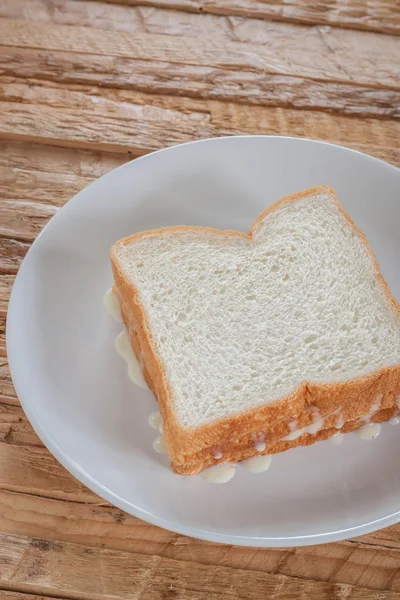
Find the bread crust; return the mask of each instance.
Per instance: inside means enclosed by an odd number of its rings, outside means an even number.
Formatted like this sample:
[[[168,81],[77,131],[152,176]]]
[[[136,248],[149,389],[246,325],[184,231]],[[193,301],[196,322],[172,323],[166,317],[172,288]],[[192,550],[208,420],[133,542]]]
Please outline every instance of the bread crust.
[[[361,240],[371,257],[375,274],[394,310],[400,319],[400,305],[392,295],[382,275],[376,258],[369,246],[366,237],[357,227],[341,205],[334,191],[327,186],[319,186],[282,198],[263,211],[253,224],[248,234],[232,230],[222,230],[192,226],[175,226],[138,233],[118,241],[110,252],[116,292],[120,300],[123,318],[128,330],[133,349],[142,366],[146,381],[158,400],[164,424],[165,445],[174,471],[183,474],[193,474],[220,462],[235,462],[257,455],[278,452],[300,445],[305,445],[330,437],[339,431],[332,421],[332,413],[341,409],[344,421],[341,431],[351,431],[366,424],[359,419],[368,414],[376,399],[381,397],[381,410],[373,415],[372,421],[379,422],[398,414],[397,397],[400,393],[400,364],[354,379],[332,384],[316,384],[310,381],[305,381],[289,395],[274,402],[195,428],[180,427],[173,409],[173,393],[155,345],[144,308],[141,303],[138,291],[127,279],[120,268],[116,254],[118,248],[144,237],[155,237],[166,232],[175,235],[189,231],[210,233],[220,236],[237,236],[251,240],[265,216],[283,204],[326,191],[331,195],[340,211]],[[327,417],[323,429],[313,435],[305,434],[295,440],[285,441],[281,439],[290,433],[290,420],[296,419],[299,427],[310,424],[314,418],[310,407],[317,409],[322,417]],[[260,453],[255,446],[256,435],[268,429],[267,447]],[[214,455],[216,447],[223,453],[223,458],[219,460]]]

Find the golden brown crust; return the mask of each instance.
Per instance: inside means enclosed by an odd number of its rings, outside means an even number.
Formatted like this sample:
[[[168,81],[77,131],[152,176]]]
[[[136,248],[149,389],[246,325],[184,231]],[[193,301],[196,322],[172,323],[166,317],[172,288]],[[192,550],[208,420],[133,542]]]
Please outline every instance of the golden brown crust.
[[[230,463],[237,463],[257,455],[265,455],[278,453],[301,446],[307,446],[319,441],[326,440],[338,433],[345,434],[356,430],[367,424],[358,418],[344,423],[343,427],[339,429],[331,425],[322,429],[314,434],[306,433],[293,440],[277,440],[276,442],[268,444],[263,452],[257,452],[254,447],[254,443],[246,446],[245,444],[240,448],[232,448],[219,460],[215,459],[211,453],[206,454],[196,461],[189,463],[177,468],[172,464],[173,470],[179,474],[187,475],[197,473],[204,469],[219,463],[227,462]],[[400,410],[396,407],[382,409],[370,417],[369,422],[376,423],[380,423],[400,414]]]
[[[143,367],[146,380],[158,400],[163,418],[165,443],[173,470],[180,473],[192,474],[218,462],[213,456],[213,447],[218,446],[224,453],[224,461],[241,460],[260,453],[250,442],[258,432],[268,430],[270,442],[265,452],[277,452],[302,444],[307,444],[332,436],[337,430],[329,426],[313,436],[304,436],[286,443],[277,441],[289,433],[288,419],[297,418],[300,427],[307,424],[310,415],[309,406],[317,408],[323,417],[341,408],[347,427],[357,428],[358,419],[368,413],[377,396],[383,395],[382,409],[396,411],[395,395],[400,393],[400,365],[383,369],[364,377],[334,384],[315,384],[305,381],[290,395],[273,403],[262,405],[246,412],[193,429],[181,427],[177,421],[172,405],[172,392],[155,346],[144,309],[140,302],[138,292],[122,273],[116,257],[115,249],[146,236],[157,236],[166,232],[174,234],[190,231],[204,232],[225,236],[238,236],[250,240],[264,217],[283,203],[291,202],[326,189],[332,194],[337,206],[364,244],[372,259],[376,275],[393,307],[400,317],[400,305],[391,294],[387,284],[381,275],[378,263],[364,235],[355,225],[338,200],[334,191],[326,186],[321,186],[283,198],[266,209],[253,224],[248,235],[237,231],[226,231],[210,228],[179,226],[139,233],[119,241],[111,250],[111,258],[116,290],[121,302],[124,320],[129,332],[133,348]]]

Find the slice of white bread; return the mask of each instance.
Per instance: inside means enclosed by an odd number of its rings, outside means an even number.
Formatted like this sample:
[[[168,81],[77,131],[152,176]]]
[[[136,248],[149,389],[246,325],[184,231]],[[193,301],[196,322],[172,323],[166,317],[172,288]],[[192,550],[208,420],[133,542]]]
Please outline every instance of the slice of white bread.
[[[364,425],[367,420],[383,420],[397,413],[400,400],[400,305],[391,295],[365,238],[345,212],[332,189],[322,186],[281,199],[261,214],[248,234],[197,227],[173,227],[135,234],[116,243],[111,252],[116,291],[134,349],[142,364],[147,381],[158,399],[164,423],[165,444],[174,470],[181,473],[194,473],[219,462],[238,461],[260,453],[274,452],[327,437],[340,430],[347,431]],[[298,436],[294,431],[311,424]]]

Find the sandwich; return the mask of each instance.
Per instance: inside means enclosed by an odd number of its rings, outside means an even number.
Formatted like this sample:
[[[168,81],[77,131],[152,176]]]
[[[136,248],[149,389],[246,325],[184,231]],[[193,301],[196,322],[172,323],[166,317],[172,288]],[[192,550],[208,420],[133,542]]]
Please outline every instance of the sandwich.
[[[356,227],[331,188],[320,186],[283,198],[265,210],[256,220],[248,233],[191,226],[170,227],[135,234],[117,242],[111,250],[114,287],[133,349],[141,365],[145,379],[158,401],[162,417],[165,446],[174,472],[181,474],[194,474],[219,463],[236,463],[258,455],[277,453],[301,445],[306,445],[392,418],[400,413],[400,305],[391,294],[365,237]]]

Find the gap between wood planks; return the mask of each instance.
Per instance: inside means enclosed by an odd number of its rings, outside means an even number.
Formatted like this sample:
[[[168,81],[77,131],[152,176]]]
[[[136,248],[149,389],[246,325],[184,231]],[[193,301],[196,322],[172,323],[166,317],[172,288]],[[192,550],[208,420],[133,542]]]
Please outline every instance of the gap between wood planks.
[[[29,491],[27,488],[21,487],[22,488],[2,486],[0,483],[0,496],[2,493],[22,495],[28,499],[31,498],[41,500],[48,500],[88,506],[109,507],[113,507],[104,500],[93,493],[93,498],[89,499],[90,492],[88,489],[88,493],[86,496],[78,497],[69,496],[67,497],[63,494],[58,495],[57,493],[53,494],[41,493],[37,491]],[[374,545],[391,548],[397,548],[397,545],[387,545],[376,542]]]

